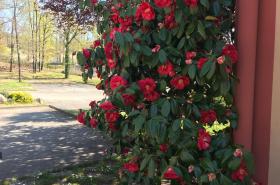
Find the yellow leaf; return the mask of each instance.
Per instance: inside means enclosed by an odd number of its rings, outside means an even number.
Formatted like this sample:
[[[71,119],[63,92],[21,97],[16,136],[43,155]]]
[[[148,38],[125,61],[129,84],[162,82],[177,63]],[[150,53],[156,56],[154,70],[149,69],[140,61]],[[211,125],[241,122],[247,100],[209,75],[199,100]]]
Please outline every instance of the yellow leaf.
[[[218,19],[219,18],[217,18],[214,16],[207,16],[206,15],[205,20],[212,21],[214,21]]]

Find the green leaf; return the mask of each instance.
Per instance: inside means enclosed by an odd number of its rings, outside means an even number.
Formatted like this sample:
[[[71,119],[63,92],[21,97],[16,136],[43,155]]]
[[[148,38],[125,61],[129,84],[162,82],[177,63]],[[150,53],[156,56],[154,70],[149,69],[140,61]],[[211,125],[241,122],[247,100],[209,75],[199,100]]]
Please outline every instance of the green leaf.
[[[141,48],[139,44],[138,43],[134,43],[133,45],[134,49],[138,52],[140,52]]]
[[[152,104],[150,110],[150,116],[153,117],[157,115],[158,111],[157,105],[156,104]]]
[[[130,62],[133,66],[137,67],[138,65],[138,56],[137,52],[134,52],[130,53]]]
[[[229,91],[230,89],[230,82],[227,80],[223,81],[222,81],[220,85],[221,94],[225,96]]]
[[[116,42],[121,46],[119,47],[124,47],[124,42],[125,44],[124,39],[121,33],[120,32],[116,32],[115,36],[116,40]]]
[[[192,21],[188,26],[187,29],[186,33],[187,35],[191,35],[194,31],[196,26],[195,25]]]
[[[176,131],[180,128],[181,124],[181,120],[179,119],[175,120],[172,124],[172,130],[175,131]]]
[[[178,107],[177,103],[175,99],[173,99],[170,101],[171,107],[171,112],[174,114],[172,115],[177,115],[178,113]]]
[[[206,33],[205,28],[202,22],[200,21],[198,21],[198,26],[197,24],[198,33],[203,37],[201,38],[206,39],[207,37],[206,38]]]
[[[165,100],[162,106],[161,110],[161,114],[166,117],[169,115],[171,107],[170,108],[170,104],[169,100]]]
[[[144,116],[140,114],[141,115],[137,116],[137,118],[133,120],[133,124],[135,127],[135,132],[137,133],[141,130],[143,126],[145,121],[145,117]]]
[[[189,76],[192,80],[195,79],[196,74],[197,70],[196,65],[192,64],[192,66],[191,64],[188,70],[188,71]]]
[[[202,77],[206,75],[209,71],[211,67],[213,62],[211,61],[209,61],[205,63],[202,68],[200,72],[200,76]]]
[[[254,161],[253,156],[250,152],[246,151],[244,153],[244,158],[246,165],[246,166],[248,170],[251,175],[254,173],[254,167],[255,169],[254,165]]]
[[[164,50],[160,50],[159,53],[159,59],[161,63],[165,63],[167,60],[167,56],[165,51]]]
[[[148,170],[148,176],[150,177],[154,177],[155,173],[156,165],[154,160],[152,158],[149,163]]]
[[[206,77],[208,78],[206,79],[211,79],[215,73],[216,69],[216,62],[212,62],[212,64],[208,73]]]
[[[132,43],[134,40],[133,36],[128,32],[127,32],[123,35],[125,36],[125,40],[128,42]]]
[[[214,163],[214,161],[212,161],[208,158],[206,158],[201,162],[201,166],[205,169],[204,170],[208,171],[213,172],[216,170]]]
[[[209,9],[209,0],[200,0],[200,3],[205,7],[208,9]]]
[[[229,169],[234,170],[238,169],[241,163],[241,159],[239,158],[234,158],[234,159],[230,161],[228,165]]]
[[[175,19],[177,23],[180,23],[182,20],[183,16],[182,11],[178,10],[176,11],[175,12]]]
[[[200,178],[200,182],[203,183],[207,183],[208,181],[208,175],[202,175]]]
[[[142,50],[143,54],[147,56],[151,56],[152,55],[152,51],[151,48],[150,48],[147,46],[142,46]]]
[[[80,66],[81,64],[81,66],[85,65],[85,64],[87,60],[84,56],[82,52],[78,52],[77,55],[77,60]]]
[[[232,185],[233,184],[231,180],[227,177],[222,174],[221,175],[220,180],[220,184],[223,185]]]
[[[166,91],[166,88],[167,84],[165,80],[161,80],[159,84],[160,85],[160,89],[162,92]]]
[[[165,41],[167,37],[167,30],[165,29],[161,29],[159,33],[159,38],[163,41]]]
[[[145,157],[142,161],[140,165],[140,171],[143,171],[146,167],[151,158],[152,157],[148,155],[148,156]]]
[[[185,162],[191,162],[195,161],[194,157],[190,154],[188,150],[183,150],[180,155],[181,160]]]
[[[186,40],[184,36],[180,41],[177,47],[178,50],[179,48],[179,50],[183,48]]]
[[[221,7],[219,1],[215,0],[217,1],[214,1],[212,5],[214,16],[218,16],[220,13]]]
[[[123,137],[127,136],[128,130],[128,124],[124,124],[126,125],[122,128],[122,135]]]

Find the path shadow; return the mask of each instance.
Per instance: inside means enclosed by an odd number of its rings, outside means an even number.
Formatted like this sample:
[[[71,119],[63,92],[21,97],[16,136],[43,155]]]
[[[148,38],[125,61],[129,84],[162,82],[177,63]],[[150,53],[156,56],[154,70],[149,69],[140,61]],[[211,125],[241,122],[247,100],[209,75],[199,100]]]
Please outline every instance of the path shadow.
[[[96,131],[79,125],[73,122],[73,118],[65,116],[64,115],[54,111],[46,112],[24,113],[20,113],[15,116],[6,118],[9,122],[3,126],[0,126],[0,150],[3,154],[3,158],[0,162],[0,179],[8,178],[14,176],[19,176],[36,173],[54,168],[77,164],[82,162],[101,159],[105,151],[110,145],[106,138]]]

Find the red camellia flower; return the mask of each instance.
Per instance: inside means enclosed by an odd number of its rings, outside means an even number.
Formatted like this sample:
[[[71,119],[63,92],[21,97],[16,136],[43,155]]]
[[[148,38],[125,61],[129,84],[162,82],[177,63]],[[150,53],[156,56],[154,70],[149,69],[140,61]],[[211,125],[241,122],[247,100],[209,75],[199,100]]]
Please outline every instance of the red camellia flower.
[[[100,106],[99,107],[104,110],[106,111],[110,111],[118,109],[117,108],[117,107],[113,105],[110,101],[105,101],[104,103],[100,104]]]
[[[89,104],[90,107],[92,108],[96,106],[97,105],[96,101],[91,101]]]
[[[100,83],[96,85],[96,87],[98,90],[102,90],[103,88],[101,81]]]
[[[198,3],[199,0],[184,0],[185,4],[190,7],[193,8],[197,7]]]
[[[200,58],[197,62],[197,67],[200,71],[202,69],[204,64],[208,61],[208,58]]]
[[[117,11],[113,13],[112,13],[110,17],[111,21],[116,24],[120,23],[119,22],[119,15]]]
[[[94,5],[98,3],[98,0],[91,0],[91,3]]]
[[[85,124],[85,117],[86,113],[84,112],[80,112],[77,116],[77,121],[82,124]]]
[[[126,81],[123,77],[116,75],[118,76],[113,76],[110,81],[110,87],[113,91],[114,90],[119,87],[121,86],[125,87],[127,84],[128,83],[127,80]]]
[[[225,46],[222,51],[222,54],[227,56],[231,58],[232,62],[232,63],[236,63],[238,60],[238,53],[235,46],[230,44],[229,44]]]
[[[84,69],[88,70],[90,67],[90,65],[89,64],[85,64],[84,67]]]
[[[160,75],[164,76],[169,75],[167,76],[173,77],[175,74],[174,68],[172,63],[169,61],[167,63],[158,67],[158,70],[157,70]]]
[[[100,46],[101,46],[101,41],[99,40],[95,40],[97,41],[94,41],[92,46],[94,49]]]
[[[160,94],[158,92],[154,91],[153,91],[149,93],[144,93],[144,96],[145,100],[152,102],[158,100],[160,98]]]
[[[192,59],[196,57],[197,53],[193,51],[187,51],[185,55],[187,60]]]
[[[91,118],[90,123],[90,124],[92,128],[96,128],[98,124],[97,120],[95,118]]]
[[[198,138],[197,146],[200,151],[205,150],[207,150],[210,146],[211,141],[211,137],[210,134],[203,129],[199,129],[199,133]]]
[[[156,45],[152,50],[153,53],[156,53],[160,51],[161,46],[160,45]]]
[[[113,58],[113,46],[112,42],[108,42],[107,44],[106,42],[104,49],[106,57],[107,58]]]
[[[83,50],[83,54],[86,59],[89,59],[91,55],[91,52],[87,49],[84,48]]]
[[[173,78],[170,82],[171,86],[175,88],[175,89],[182,90],[186,88],[190,83],[190,79],[186,76],[177,76]]]
[[[125,163],[123,166],[124,169],[132,173],[135,173],[139,171],[139,165],[137,163],[133,162],[128,162],[130,163]]]
[[[248,174],[246,166],[244,162],[242,161],[239,168],[231,174],[231,178],[236,181],[239,180],[239,181],[243,181],[246,176],[248,176]]]
[[[130,148],[126,147],[122,150],[122,154],[125,155],[126,155],[132,150]]]
[[[181,179],[181,177],[177,175],[177,174],[174,170],[173,168],[169,167],[166,172],[165,172],[163,176],[164,176],[165,179],[170,180],[177,180]]]
[[[172,5],[172,0],[154,0],[155,5],[160,8],[163,8],[170,7],[171,3]]]
[[[159,147],[161,152],[166,153],[168,150],[168,145],[166,144],[161,144],[160,147]]]
[[[136,20],[138,21],[142,19],[143,18],[145,20],[150,21],[155,19],[155,13],[153,7],[147,2],[142,2],[138,7],[136,11]]]
[[[150,93],[154,91],[156,87],[156,84],[154,79],[150,78],[146,78],[142,80],[140,80],[139,79],[138,84],[141,90],[144,94],[146,93]]]
[[[118,112],[106,112],[105,115],[106,121],[109,123],[114,123],[119,119],[120,115]]]
[[[122,32],[126,31],[130,31],[133,21],[133,17],[129,17],[127,16],[123,18],[119,18],[120,26],[119,31]]]
[[[242,149],[236,149],[233,155],[236,157],[241,158],[243,155],[243,153]]]
[[[167,29],[172,29],[176,27],[177,25],[174,14],[174,12],[170,12],[172,13],[165,15],[165,17],[164,24]]]
[[[114,69],[115,68],[117,64],[116,61],[110,58],[107,59],[107,64],[110,69]]]
[[[115,35],[118,31],[119,33],[119,28],[115,27],[111,30],[110,34],[110,38],[111,40],[115,40]]]
[[[109,129],[114,132],[118,130],[116,125],[115,122],[111,122],[113,123],[109,123],[108,126]]]
[[[128,94],[123,94],[122,96],[124,103],[124,105],[129,106],[133,105],[135,103],[135,99],[136,99],[134,95]]]
[[[202,123],[211,123],[217,120],[217,116],[215,111],[213,110],[210,110],[206,111],[200,111],[201,116],[200,121]]]

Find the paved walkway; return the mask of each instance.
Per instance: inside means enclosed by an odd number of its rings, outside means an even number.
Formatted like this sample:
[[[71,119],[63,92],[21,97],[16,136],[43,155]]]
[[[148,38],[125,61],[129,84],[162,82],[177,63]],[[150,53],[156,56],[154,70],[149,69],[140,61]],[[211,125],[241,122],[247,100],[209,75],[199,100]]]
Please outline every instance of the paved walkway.
[[[30,93],[36,98],[41,98],[45,103],[56,107],[60,109],[66,109],[70,110],[79,109],[89,109],[89,103],[93,100],[101,100],[104,96],[102,91],[97,90],[94,86],[90,85],[82,84],[41,84],[34,83],[32,84],[33,88],[37,91],[31,91]]]
[[[0,150],[3,154],[3,160],[0,159],[0,179],[11,177],[15,175],[20,176],[46,170],[71,164],[75,164],[90,160],[96,160],[100,158],[107,145],[105,140],[101,135],[101,134],[93,130],[79,125],[70,117],[46,107],[18,108],[0,109]],[[82,99],[78,93],[74,96],[73,94],[73,99],[77,98]],[[58,99],[65,96],[61,94],[56,97]],[[54,94],[50,90],[46,93]],[[64,86],[63,85],[61,91],[63,91]],[[62,102],[65,100],[61,100],[58,102]]]

